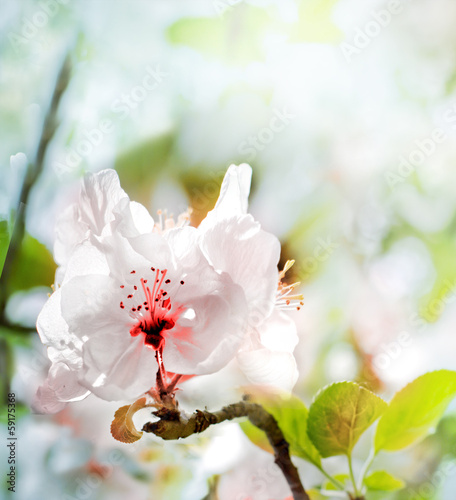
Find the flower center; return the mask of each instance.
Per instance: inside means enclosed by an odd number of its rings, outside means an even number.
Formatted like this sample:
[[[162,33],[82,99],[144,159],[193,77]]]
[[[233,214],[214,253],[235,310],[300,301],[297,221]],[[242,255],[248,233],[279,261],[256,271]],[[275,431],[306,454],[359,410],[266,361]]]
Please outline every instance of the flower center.
[[[140,290],[137,285],[133,285],[133,291],[127,295],[127,301],[129,301],[129,315],[135,322],[130,331],[131,336],[144,335],[144,342],[146,346],[156,351],[160,350],[164,347],[165,339],[164,333],[174,327],[182,308],[173,308],[171,298],[168,290],[166,290],[171,283],[171,279],[166,279],[167,269],[162,270],[151,267],[151,270],[154,274],[153,278],[154,282],[152,288],[148,284],[148,279],[140,278]],[[123,301],[119,303],[121,309],[127,308]],[[132,270],[130,274],[135,274],[136,270]],[[180,285],[184,285],[184,281],[180,281]],[[140,303],[137,302],[138,296],[140,297]],[[120,286],[125,289],[125,284]]]
[[[153,231],[156,233],[161,234],[170,229],[180,227],[184,227],[189,225],[192,211],[190,207],[188,210],[178,215],[177,221],[172,214],[168,215],[167,211],[157,210],[158,217],[158,221],[155,223]]]

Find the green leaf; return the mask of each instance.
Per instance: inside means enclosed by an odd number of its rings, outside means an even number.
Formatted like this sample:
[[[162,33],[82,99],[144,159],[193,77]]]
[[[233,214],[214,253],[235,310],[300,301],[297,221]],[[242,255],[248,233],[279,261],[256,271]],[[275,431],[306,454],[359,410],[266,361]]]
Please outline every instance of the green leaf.
[[[433,437],[439,445],[442,455],[449,455],[456,456],[456,414],[450,414],[441,419],[438,425],[436,433]]]
[[[273,416],[277,422],[285,438],[290,446],[290,453],[306,460],[321,468],[321,457],[307,435],[307,428],[308,410],[304,403],[297,397],[288,394],[256,393],[253,397],[254,401],[263,406],[265,410]]]
[[[306,489],[307,492],[311,500],[328,500],[328,497],[325,496],[321,494],[319,490],[315,488],[311,488],[313,489]],[[292,497],[288,497],[288,498],[284,500],[292,500]]]
[[[56,268],[52,255],[44,245],[27,233],[24,238],[21,246],[12,264],[12,268],[9,281],[9,292],[13,293],[20,290],[27,290],[35,287],[42,286],[49,287],[54,281],[54,276]]]
[[[347,474],[338,474],[333,476],[334,479],[342,484],[346,485],[350,480],[350,476]],[[325,485],[325,490],[332,491],[339,491],[339,489],[330,481],[328,481]]]
[[[366,487],[370,490],[379,491],[394,491],[399,490],[405,487],[405,483],[401,480],[396,478],[387,472],[385,471],[376,471],[365,478],[364,483]]]
[[[146,397],[141,398],[131,405],[127,405],[119,408],[115,413],[114,419],[111,425],[111,435],[117,440],[124,443],[132,443],[142,438],[143,432],[138,431],[134,425],[132,418],[135,413],[146,406]]]
[[[375,450],[397,451],[406,447],[429,434],[437,424],[449,404],[456,394],[456,372],[447,370],[441,370],[422,375],[395,394],[387,409],[379,422],[375,437]]]
[[[308,433],[311,440],[323,458],[339,455],[349,455],[359,438],[375,421],[384,411],[387,405],[382,399],[373,393],[353,382],[340,382],[331,385],[321,390],[317,395],[309,410],[308,425]]]

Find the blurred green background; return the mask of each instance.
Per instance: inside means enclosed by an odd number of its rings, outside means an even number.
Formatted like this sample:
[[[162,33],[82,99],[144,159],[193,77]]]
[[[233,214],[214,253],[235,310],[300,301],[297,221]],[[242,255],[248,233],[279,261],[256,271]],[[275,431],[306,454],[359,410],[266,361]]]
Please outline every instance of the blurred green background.
[[[262,475],[256,468],[240,477],[237,471],[245,457],[255,454],[234,423],[183,443],[165,444],[151,440],[134,449],[116,444],[108,434],[114,406],[89,398],[54,416],[33,416],[27,408],[49,365],[33,325],[54,280],[53,229],[56,217],[77,195],[80,178],[87,172],[116,167],[126,192],[153,212],[162,207],[175,214],[193,206],[192,223],[196,225],[215,201],[223,174],[230,163],[249,162],[255,170],[249,211],[282,241],[282,261],[297,259],[290,279],[301,282],[306,306],[294,316],[301,340],[295,352],[301,375],[294,391],[308,402],[317,389],[332,381],[354,379],[387,397],[424,371],[440,368],[456,369],[456,237],[456,149],[456,69],[456,4],[451,0],[382,1],[342,0],[208,0],[202,1],[2,0],[0,4],[0,263],[2,268],[11,239],[14,243],[2,275],[0,334],[3,406],[9,391],[16,392],[20,417],[19,484],[15,500],[77,498],[200,499],[268,500],[285,498],[273,490],[276,479],[272,470]],[[455,474],[441,472],[456,454],[456,423],[450,413],[434,435],[402,457],[384,456],[385,465],[408,480],[408,489],[385,499],[454,499]],[[67,54],[66,87],[57,90],[58,108],[51,100],[60,69]],[[220,390],[215,382],[207,381],[204,390],[193,387],[199,406],[210,405],[201,395]],[[305,484],[318,484],[321,479],[305,464],[298,464]],[[0,469],[5,478],[7,451],[1,444]],[[52,119],[43,126],[48,108]]]

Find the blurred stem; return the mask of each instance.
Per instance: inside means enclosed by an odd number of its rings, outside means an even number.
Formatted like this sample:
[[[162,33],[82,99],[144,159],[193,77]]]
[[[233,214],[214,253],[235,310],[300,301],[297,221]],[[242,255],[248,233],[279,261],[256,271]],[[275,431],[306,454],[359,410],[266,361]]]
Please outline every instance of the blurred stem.
[[[297,470],[291,460],[289,452],[289,445],[273,416],[266,412],[262,406],[245,401],[225,406],[220,411],[213,412],[196,410],[190,417],[181,414],[179,410],[164,407],[154,412],[155,416],[160,417],[159,421],[146,423],[142,430],[156,435],[166,440],[185,438],[193,434],[202,432],[210,426],[224,421],[242,417],[247,417],[253,425],[264,431],[274,451],[275,461],[281,470],[291,490],[294,500],[310,500],[302,484]]]
[[[333,477],[328,473],[321,467],[318,467],[318,468],[323,475],[335,486],[342,491],[345,490],[345,486],[340,482]]]
[[[218,500],[217,489],[219,480],[219,476],[213,476],[213,477],[209,479],[209,490],[208,494],[201,500]]]
[[[4,314],[9,290],[8,289],[9,280],[13,262],[22,243],[25,232],[26,211],[30,193],[33,187],[43,170],[44,166],[44,161],[48,147],[58,127],[58,122],[57,115],[60,102],[70,80],[71,70],[70,52],[65,58],[59,72],[46,116],[44,121],[39,143],[34,160],[28,164],[27,170],[24,178],[20,194],[18,207],[16,213],[16,220],[12,236],[6,257],[2,274],[0,281],[0,314],[1,322],[4,323]]]
[[[349,469],[350,476],[354,489],[354,496],[355,494],[354,500],[364,500],[364,497],[362,497],[358,489],[355,478],[353,470],[351,453],[347,454]],[[350,494],[350,498],[352,498],[351,496]]]
[[[361,490],[364,482],[365,477],[371,466],[376,456],[374,448],[372,448],[367,459],[362,468],[358,482],[357,486],[359,490]]]

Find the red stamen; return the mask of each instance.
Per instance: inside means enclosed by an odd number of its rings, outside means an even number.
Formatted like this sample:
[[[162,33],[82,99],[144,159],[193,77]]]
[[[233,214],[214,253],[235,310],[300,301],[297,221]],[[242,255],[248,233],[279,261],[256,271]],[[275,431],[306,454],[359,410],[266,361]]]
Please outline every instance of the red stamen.
[[[136,306],[130,309],[130,316],[135,320],[135,324],[130,330],[130,334],[135,337],[140,334],[144,334],[144,342],[146,346],[157,351],[163,348],[165,341],[165,334],[166,330],[170,330],[174,327],[181,308],[177,308],[172,314],[172,304],[168,291],[163,290],[163,285],[171,283],[170,279],[165,280],[167,273],[166,269],[161,270],[156,268],[152,268],[155,275],[152,288],[146,285],[148,279],[140,278],[141,287],[134,285],[133,287],[135,291],[142,288],[145,300]],[[134,294],[129,294],[127,298],[133,298]],[[182,280],[180,284],[185,284]]]

